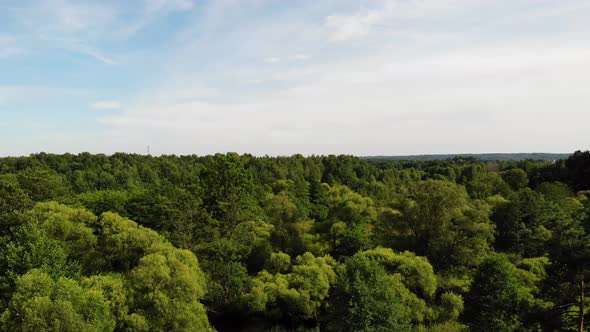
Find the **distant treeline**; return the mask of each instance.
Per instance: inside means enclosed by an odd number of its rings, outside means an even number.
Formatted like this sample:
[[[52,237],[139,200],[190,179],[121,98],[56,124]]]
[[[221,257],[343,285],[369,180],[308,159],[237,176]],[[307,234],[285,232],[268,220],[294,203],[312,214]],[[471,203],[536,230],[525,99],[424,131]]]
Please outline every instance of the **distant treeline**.
[[[486,161],[510,161],[529,160],[548,161],[552,161],[569,158],[570,154],[548,153],[488,153],[486,154],[445,154],[423,155],[392,156],[367,156],[361,158],[368,159],[395,160],[444,160],[456,158],[471,158]]]
[[[489,161],[460,157],[444,160],[367,160],[351,156],[261,157],[231,153],[206,156],[171,156],[67,154],[63,155],[37,154],[26,157],[0,158],[0,331],[290,331],[367,332],[420,331],[443,332],[580,331],[589,310],[587,282],[590,278],[590,152],[577,152],[565,159],[550,162],[537,160]]]

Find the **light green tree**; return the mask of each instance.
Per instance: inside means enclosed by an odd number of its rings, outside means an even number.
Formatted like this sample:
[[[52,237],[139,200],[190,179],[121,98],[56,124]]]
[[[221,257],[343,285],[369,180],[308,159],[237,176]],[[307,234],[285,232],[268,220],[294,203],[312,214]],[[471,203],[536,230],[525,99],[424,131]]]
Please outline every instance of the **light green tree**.
[[[115,318],[109,308],[108,303],[100,291],[92,288],[84,288],[76,281],[64,277],[54,280],[50,275],[34,270],[19,278],[16,285],[16,289],[6,311],[2,315],[3,330],[10,331],[62,331],[66,332],[87,331],[113,331],[116,324]]]
[[[288,266],[289,262],[285,254],[274,254],[269,263],[269,271],[279,271],[274,273],[262,271],[252,280],[252,287],[249,293],[245,294],[244,301],[251,311],[261,313],[272,319],[291,318],[297,320],[307,320],[317,318],[328,296],[331,285],[335,282],[336,276],[334,270],[335,262],[330,256],[320,257],[314,257],[310,252],[296,258],[291,266]]]

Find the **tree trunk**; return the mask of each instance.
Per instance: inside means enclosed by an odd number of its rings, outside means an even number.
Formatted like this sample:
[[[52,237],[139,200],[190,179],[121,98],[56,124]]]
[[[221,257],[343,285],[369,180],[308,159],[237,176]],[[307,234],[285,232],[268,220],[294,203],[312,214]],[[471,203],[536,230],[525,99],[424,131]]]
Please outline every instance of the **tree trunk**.
[[[584,312],[585,302],[584,293],[585,289],[584,280],[584,274],[582,271],[581,276],[581,284],[580,282],[581,288],[580,296],[579,311],[579,332],[584,332]]]

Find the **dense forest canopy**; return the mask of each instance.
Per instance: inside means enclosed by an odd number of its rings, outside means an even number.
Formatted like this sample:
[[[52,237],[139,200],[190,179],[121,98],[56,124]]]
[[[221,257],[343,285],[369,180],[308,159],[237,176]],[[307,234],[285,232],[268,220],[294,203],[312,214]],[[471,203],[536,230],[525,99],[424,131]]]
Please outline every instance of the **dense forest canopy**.
[[[434,161],[367,160],[351,156],[325,156],[257,157],[232,153],[207,156],[180,156],[39,154],[0,159],[0,331],[456,331],[580,331],[589,309],[584,283],[590,276],[590,152],[577,152],[563,161],[484,161],[464,157]]]

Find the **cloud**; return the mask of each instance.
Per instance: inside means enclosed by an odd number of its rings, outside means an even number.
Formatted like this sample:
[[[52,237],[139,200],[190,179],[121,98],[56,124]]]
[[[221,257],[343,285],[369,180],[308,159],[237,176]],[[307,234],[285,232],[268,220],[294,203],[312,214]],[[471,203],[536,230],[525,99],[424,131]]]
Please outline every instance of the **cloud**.
[[[81,45],[70,45],[69,48],[73,51],[82,54],[86,55],[104,64],[109,65],[117,65],[121,63],[111,58],[106,56],[95,50],[89,47]]]
[[[192,0],[145,0],[145,11],[150,14],[155,12],[164,10],[171,11],[187,11],[193,9],[195,5]]]
[[[584,125],[589,120],[590,98],[584,88],[590,84],[590,47],[581,42],[587,34],[564,33],[538,34],[538,25],[546,26],[545,20],[534,21],[537,14],[534,10],[509,18],[504,17],[506,8],[485,11],[473,4],[459,8],[456,1],[426,2],[408,1],[411,5],[397,5],[388,9],[365,9],[352,14],[338,14],[370,22],[361,34],[345,29],[341,41],[370,36],[373,43],[367,48],[325,42],[326,34],[316,33],[325,28],[324,21],[318,22],[319,28],[295,25],[300,33],[288,43],[268,43],[290,36],[293,31],[284,17],[274,23],[258,22],[250,28],[257,34],[232,35],[231,50],[240,50],[240,59],[259,59],[266,54],[280,54],[282,60],[296,61],[299,50],[313,51],[313,58],[297,66],[269,66],[256,62],[236,62],[223,47],[215,60],[224,65],[207,72],[192,59],[203,51],[198,47],[186,49],[174,62],[176,66],[165,82],[144,93],[145,98],[128,105],[120,112],[99,117],[100,123],[107,127],[106,137],[120,149],[141,152],[147,144],[167,153],[209,153],[232,151],[271,155],[301,153],[401,154],[466,152],[571,151],[590,138]],[[444,20],[429,27],[404,26],[395,37],[381,35],[375,28],[389,19]],[[472,23],[457,18],[470,11],[495,13],[470,29]],[[197,85],[216,88],[212,96],[193,94],[190,90],[195,81],[182,82],[189,77],[196,80]],[[502,35],[495,30],[499,21],[503,26],[514,24],[521,29],[517,35],[509,29]],[[169,98],[182,92],[187,96],[181,99]],[[234,82],[249,82],[247,90]],[[252,45],[251,40],[260,40],[261,44]]]
[[[10,57],[18,55],[21,55],[25,53],[25,50],[21,48],[17,47],[9,46],[0,46],[0,58]]]
[[[13,56],[18,55],[25,53],[24,49],[17,45],[17,40],[15,37],[11,36],[4,36],[0,35],[0,58]]]
[[[51,49],[58,48],[86,55],[104,64],[111,65],[121,64],[119,59],[126,56],[114,55],[108,49],[121,41],[125,42],[137,34],[152,23],[158,18],[174,12],[191,10],[194,6],[194,0],[137,0],[144,6],[143,10],[137,10],[137,3],[133,1],[123,2],[97,1],[49,0],[38,0],[5,14],[8,19],[19,22],[19,27],[23,29],[22,34],[26,36],[33,49],[39,53]],[[13,48],[3,47],[0,40],[0,55],[16,53],[17,49]],[[118,47],[117,52],[130,49],[126,47]]]
[[[108,2],[86,2],[63,0],[39,0],[14,11],[12,19],[18,22],[19,32],[33,55],[42,54],[56,49],[81,54],[107,65],[114,65],[120,62],[98,50],[102,44],[109,44],[121,36],[117,32],[121,27],[121,18],[123,14],[123,8]]]
[[[31,85],[27,86],[23,85],[0,85],[0,104],[11,102],[30,101],[37,99],[53,98],[58,97],[77,96],[86,94],[86,91],[78,89],[64,88],[57,87],[37,86]]]
[[[41,34],[37,37],[41,40],[50,44],[54,48],[59,48],[70,52],[79,54],[87,56],[104,64],[109,65],[116,65],[120,64],[120,62],[109,56],[104,55],[99,51],[75,38],[70,38],[58,37],[54,35],[47,35]]]
[[[291,56],[290,57],[291,60],[303,61],[311,59],[311,56],[307,54],[295,54]]]
[[[373,27],[387,19],[391,11],[391,6],[386,6],[379,10],[364,10],[361,12],[350,15],[335,14],[325,17],[325,27],[330,30],[330,35],[333,41],[343,41],[358,38],[367,35]]]
[[[461,13],[465,16],[476,15],[484,8],[491,5],[479,0],[472,1],[458,0],[380,0],[375,8],[369,8],[365,7],[351,13],[337,13],[325,17],[324,26],[328,31],[332,41],[340,42],[357,39],[364,37],[378,30],[396,33],[411,30],[412,24],[419,22],[425,27],[429,27],[430,21],[439,22],[452,15],[464,21],[465,17],[456,15]],[[471,9],[475,12],[470,13]]]
[[[78,112],[96,119],[104,133],[91,146],[103,152],[123,151],[144,152],[146,144],[163,153],[209,153],[232,151],[260,154],[323,153],[388,154],[519,151],[570,151],[589,141],[590,99],[585,89],[590,83],[590,48],[585,42],[590,35],[586,22],[590,8],[583,1],[573,0],[568,4],[530,0],[495,2],[476,0],[330,0],[273,6],[270,0],[201,2],[179,22],[163,16],[179,11],[191,11],[193,3],[155,0],[128,7],[104,1],[94,5],[109,7],[114,19],[98,14],[97,23],[80,24],[76,18],[62,28],[53,28],[39,15],[39,27],[50,37],[39,47],[80,53],[106,64],[123,63],[129,66],[102,68],[105,75],[88,72],[89,86],[96,77],[96,93],[89,98],[111,95],[113,89],[125,86],[129,91],[121,91],[124,107],[116,101],[98,101],[87,106],[98,109],[116,109],[116,112]],[[28,91],[0,90],[0,100],[33,99]],[[164,30],[132,40],[132,36],[156,20]],[[78,151],[81,143],[69,138],[67,148]],[[86,107],[89,99],[85,96],[76,107]],[[122,83],[117,87],[107,84],[111,79]],[[165,37],[166,47],[160,47]]]
[[[115,8],[100,2],[84,2],[61,0],[41,0],[29,9],[29,13],[24,18],[26,23],[32,27],[36,27],[38,31],[43,32],[51,31],[55,33],[77,33],[90,30],[108,28],[114,21],[118,13]]]
[[[194,9],[196,3],[192,0],[143,0],[144,8],[139,17],[132,21],[127,23],[120,31],[119,36],[124,39],[128,39],[134,36],[148,26],[156,19],[165,15],[177,12],[186,12]]]
[[[277,63],[281,61],[281,58],[277,57],[268,57],[264,59],[265,62],[270,63]]]
[[[103,101],[98,101],[91,104],[90,106],[95,109],[100,110],[116,110],[121,109],[122,105],[117,101],[111,101],[105,100]]]
[[[173,102],[138,104],[119,114],[102,117],[100,122],[110,127],[108,136],[130,149],[148,144],[159,145],[159,150],[181,153],[212,153],[220,151],[248,152],[257,154],[324,153],[352,153],[357,154],[430,152],[546,150],[567,151],[576,146],[581,138],[590,139],[581,121],[572,124],[567,118],[589,119],[586,111],[590,104],[590,100],[584,88],[590,81],[590,48],[566,44],[550,46],[519,41],[495,46],[461,48],[399,60],[392,49],[364,59],[334,64],[315,64],[303,72],[295,70],[289,75],[299,83],[287,89],[262,92],[244,99],[221,101],[193,100],[189,102]],[[158,92],[165,95],[170,92],[163,89]],[[573,138],[573,131],[582,136]],[[527,140],[514,139],[527,136]]]

